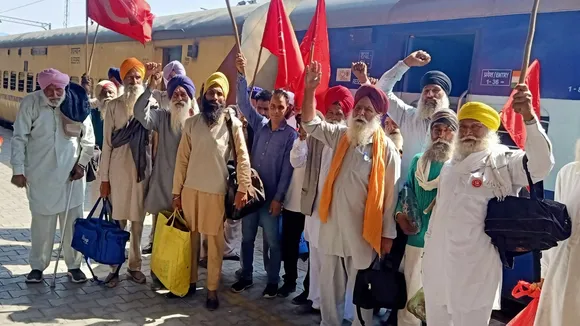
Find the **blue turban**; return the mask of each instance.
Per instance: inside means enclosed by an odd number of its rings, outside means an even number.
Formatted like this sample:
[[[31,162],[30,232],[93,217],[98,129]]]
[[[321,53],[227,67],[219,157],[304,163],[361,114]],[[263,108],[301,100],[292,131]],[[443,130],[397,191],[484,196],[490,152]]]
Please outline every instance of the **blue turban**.
[[[120,74],[120,70],[119,68],[111,67],[108,71],[108,76],[109,78],[113,77],[120,83],[122,83],[121,75]]]
[[[172,98],[174,92],[178,86],[183,87],[186,91],[190,99],[194,99],[195,94],[196,90],[193,81],[189,77],[182,75],[176,75],[170,79],[167,85],[167,89],[168,97]]]
[[[249,94],[251,99],[255,99],[256,97],[263,89],[259,87],[255,86],[251,89],[248,86],[248,94]]]
[[[448,96],[450,93],[452,88],[452,84],[450,78],[444,73],[440,71],[429,71],[422,77],[420,83],[421,89],[428,85],[437,85],[441,87],[445,92]]]

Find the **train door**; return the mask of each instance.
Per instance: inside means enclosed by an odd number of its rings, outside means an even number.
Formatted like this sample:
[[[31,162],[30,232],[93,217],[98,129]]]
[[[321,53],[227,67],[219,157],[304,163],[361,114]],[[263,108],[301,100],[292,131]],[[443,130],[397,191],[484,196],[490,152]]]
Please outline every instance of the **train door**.
[[[452,90],[450,96],[451,108],[456,109],[458,99],[468,90],[476,34],[460,34],[458,35],[431,35],[419,36],[411,35],[408,42],[407,49],[407,55],[417,50],[423,50],[428,52],[432,56],[432,61],[427,65],[423,67],[416,67],[408,71],[405,75],[403,91],[408,94],[402,95],[404,100],[408,103],[415,105],[421,91],[419,82],[424,73],[431,70],[439,70],[447,74],[452,81]]]

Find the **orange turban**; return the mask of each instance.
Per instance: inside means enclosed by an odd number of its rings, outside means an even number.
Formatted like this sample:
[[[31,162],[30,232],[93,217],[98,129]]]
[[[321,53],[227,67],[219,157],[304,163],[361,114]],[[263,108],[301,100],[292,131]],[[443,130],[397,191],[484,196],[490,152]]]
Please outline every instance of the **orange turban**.
[[[137,59],[133,57],[134,58],[129,58],[124,61],[121,65],[120,70],[120,75],[121,79],[124,79],[127,73],[133,69],[136,69],[140,74],[143,79],[145,76],[146,70],[144,64],[142,63]]]

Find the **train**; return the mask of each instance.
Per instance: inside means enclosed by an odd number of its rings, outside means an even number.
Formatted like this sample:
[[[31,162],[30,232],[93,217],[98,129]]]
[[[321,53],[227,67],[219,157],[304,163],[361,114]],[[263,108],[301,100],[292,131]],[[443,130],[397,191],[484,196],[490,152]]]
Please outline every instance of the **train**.
[[[419,49],[428,51],[433,59],[428,66],[411,69],[395,87],[395,93],[408,103],[416,102],[420,94],[419,79],[428,70],[440,70],[451,76],[453,89],[450,95],[452,108],[466,101],[484,101],[500,111],[506,102],[519,75],[533,0],[326,0],[331,60],[331,86],[342,85],[354,91],[359,84],[350,71],[352,61],[366,61],[370,75],[376,78],[410,53]],[[551,140],[556,163],[552,172],[544,181],[546,198],[553,198],[556,175],[560,168],[574,159],[574,144],[580,137],[580,73],[580,35],[571,28],[580,18],[580,0],[551,0],[540,3],[532,55],[541,65],[540,91],[541,97],[541,120]],[[196,85],[201,85],[204,78],[223,65],[236,49],[236,39],[228,13],[225,8],[155,18],[152,41],[144,46],[121,35],[104,29],[94,38],[95,25],[89,28],[90,42],[96,43],[91,76],[104,79],[109,67],[119,65],[125,58],[133,56],[145,61],[167,62],[180,59]],[[48,66],[70,74],[77,83],[86,69],[85,64],[89,47],[85,47],[85,27],[72,28],[0,37],[0,119],[10,122],[14,121],[20,99],[38,88],[36,73]],[[252,44],[254,53],[258,51],[260,34],[254,32],[264,19],[268,3],[231,8],[245,45]],[[504,273],[504,293],[506,298],[518,279],[534,280],[539,277],[538,256],[529,254],[517,258],[515,270]],[[286,1],[289,15],[299,42],[303,37],[315,12],[316,0]],[[502,142],[514,146],[504,131]]]

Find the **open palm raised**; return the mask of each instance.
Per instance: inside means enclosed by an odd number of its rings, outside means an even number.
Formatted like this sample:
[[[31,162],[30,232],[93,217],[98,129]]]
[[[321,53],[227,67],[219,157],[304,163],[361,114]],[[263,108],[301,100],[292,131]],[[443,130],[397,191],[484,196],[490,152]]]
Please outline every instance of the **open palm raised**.
[[[310,89],[315,89],[320,85],[321,81],[322,72],[321,71],[321,65],[319,62],[313,61],[306,67],[305,82],[305,88]]]

